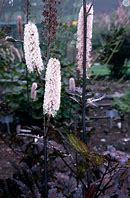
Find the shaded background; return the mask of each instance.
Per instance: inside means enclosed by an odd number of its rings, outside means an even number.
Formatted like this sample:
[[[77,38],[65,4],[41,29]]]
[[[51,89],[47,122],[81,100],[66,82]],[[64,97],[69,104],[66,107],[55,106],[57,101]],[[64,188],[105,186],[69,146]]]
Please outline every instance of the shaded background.
[[[0,3],[0,23],[8,23],[6,24],[14,23],[12,24],[16,23],[16,19],[18,15],[20,15],[24,16],[25,2],[27,1],[23,0],[14,0],[14,5],[9,4],[9,0],[1,0]],[[58,6],[59,7],[58,11],[60,16],[60,19],[61,21],[76,20],[78,15],[79,9],[81,6],[81,1],[77,0],[60,0],[60,2]],[[95,0],[94,6],[95,14],[104,13],[109,13],[113,11],[118,7],[121,2],[121,0]],[[42,9],[43,5],[42,0],[36,0],[38,1],[32,0],[30,2],[31,4],[30,19],[32,19],[36,22],[38,23],[42,20],[41,17]]]

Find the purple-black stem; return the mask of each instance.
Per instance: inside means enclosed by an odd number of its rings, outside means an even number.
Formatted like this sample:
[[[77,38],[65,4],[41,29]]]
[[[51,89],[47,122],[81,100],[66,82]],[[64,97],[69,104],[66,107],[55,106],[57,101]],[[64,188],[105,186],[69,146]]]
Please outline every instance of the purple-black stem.
[[[44,136],[44,197],[47,198],[48,198],[48,172],[47,157],[47,136]]]
[[[47,149],[47,142],[48,140],[47,139],[49,126],[50,120],[50,116],[48,116],[48,118],[47,123],[45,128],[45,116],[44,119],[44,127],[43,125],[44,131],[44,198],[48,198],[48,169],[47,156],[47,152],[48,154]]]
[[[26,23],[28,23],[29,19],[29,12],[30,0],[26,0],[25,6],[26,18]]]

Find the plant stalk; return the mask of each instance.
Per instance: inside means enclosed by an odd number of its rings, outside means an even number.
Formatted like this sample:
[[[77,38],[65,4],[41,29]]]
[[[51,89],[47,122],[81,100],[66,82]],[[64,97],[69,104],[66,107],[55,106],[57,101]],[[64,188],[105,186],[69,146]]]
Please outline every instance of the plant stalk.
[[[50,116],[48,116],[48,118],[47,123],[45,128],[45,117],[44,120],[44,127],[43,125],[44,129],[44,198],[48,198],[48,169],[47,156],[47,152],[48,154],[47,149],[47,144],[48,138],[47,140],[49,126],[50,118]]]
[[[25,10],[26,16],[26,23],[28,23],[29,19],[29,12],[30,0],[26,0]]]
[[[86,50],[87,44],[87,18],[90,11],[93,5],[94,1],[95,0],[92,0],[92,2],[89,8],[86,13],[86,0],[84,0],[82,1],[83,7],[83,20],[84,24],[83,31],[84,36],[83,37],[83,82],[82,99],[82,119],[83,133],[82,138],[83,140],[87,145],[88,141],[88,137],[86,127],[86,115],[88,111],[86,111],[87,100],[86,95],[87,78],[87,69],[86,71],[87,65],[87,58],[86,53],[87,55],[87,48]]]

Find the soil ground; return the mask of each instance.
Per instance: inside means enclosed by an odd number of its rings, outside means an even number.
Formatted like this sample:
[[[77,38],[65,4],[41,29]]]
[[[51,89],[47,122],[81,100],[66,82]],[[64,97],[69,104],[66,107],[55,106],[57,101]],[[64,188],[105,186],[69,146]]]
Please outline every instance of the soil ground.
[[[92,120],[92,125],[95,129],[90,139],[90,146],[94,147],[97,150],[102,151],[106,150],[108,145],[113,145],[117,149],[130,153],[130,132],[128,116],[126,113],[124,116],[124,120],[122,124],[122,129],[119,128],[117,124],[121,122],[120,117],[121,116],[118,116],[112,119],[112,127],[110,127],[110,119],[98,119],[98,117],[104,117],[106,116],[106,112],[111,109],[112,101],[112,100],[111,96],[124,94],[130,90],[130,81],[115,81],[113,80],[109,81],[103,80],[104,81],[100,80],[101,81],[94,81],[92,85],[90,86],[92,91],[98,95],[101,96],[105,94],[111,98],[107,97],[97,103],[98,106],[93,108],[94,109],[90,109],[90,116],[97,117],[97,119]]]
[[[20,156],[11,149],[6,142],[2,140],[4,139],[0,137],[0,179],[4,179],[12,176],[12,175],[15,171],[15,167],[16,163],[18,165],[20,158]]]

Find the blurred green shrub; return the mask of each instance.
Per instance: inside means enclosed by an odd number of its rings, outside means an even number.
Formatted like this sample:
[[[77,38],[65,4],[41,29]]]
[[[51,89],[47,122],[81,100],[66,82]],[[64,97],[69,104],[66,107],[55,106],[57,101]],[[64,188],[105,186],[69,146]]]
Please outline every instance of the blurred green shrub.
[[[104,15],[101,16],[96,20],[95,25],[95,33],[93,41],[94,49],[96,49],[97,59],[100,63],[105,64],[109,64],[110,69],[111,73],[110,72],[111,76],[119,78],[123,76],[123,75],[127,75],[127,68],[124,63],[126,63],[130,56],[129,57],[130,45],[130,41],[129,39],[130,35],[130,31],[129,24],[130,26],[129,18],[129,14],[126,8],[120,7],[113,13],[113,15],[112,16]]]
[[[0,72],[0,84],[2,87],[2,99],[6,104],[10,110],[10,112],[15,113],[15,115],[19,117],[22,121],[26,119],[24,118],[40,119],[42,116],[42,99],[42,95],[43,91],[40,89],[38,89],[38,98],[34,103],[31,99],[30,97],[31,89],[31,83],[37,80],[34,75],[28,75],[28,78],[26,75],[26,67],[24,63],[14,63],[16,64],[12,64],[8,65],[8,66],[4,72]],[[27,82],[28,80],[28,85],[29,89],[27,89]],[[0,68],[1,71],[5,69]],[[28,101],[28,97],[29,95],[29,99]]]
[[[119,98],[114,98],[113,103],[113,107],[116,108],[119,112],[124,114],[125,113],[130,113],[130,91],[128,91],[125,95]]]

